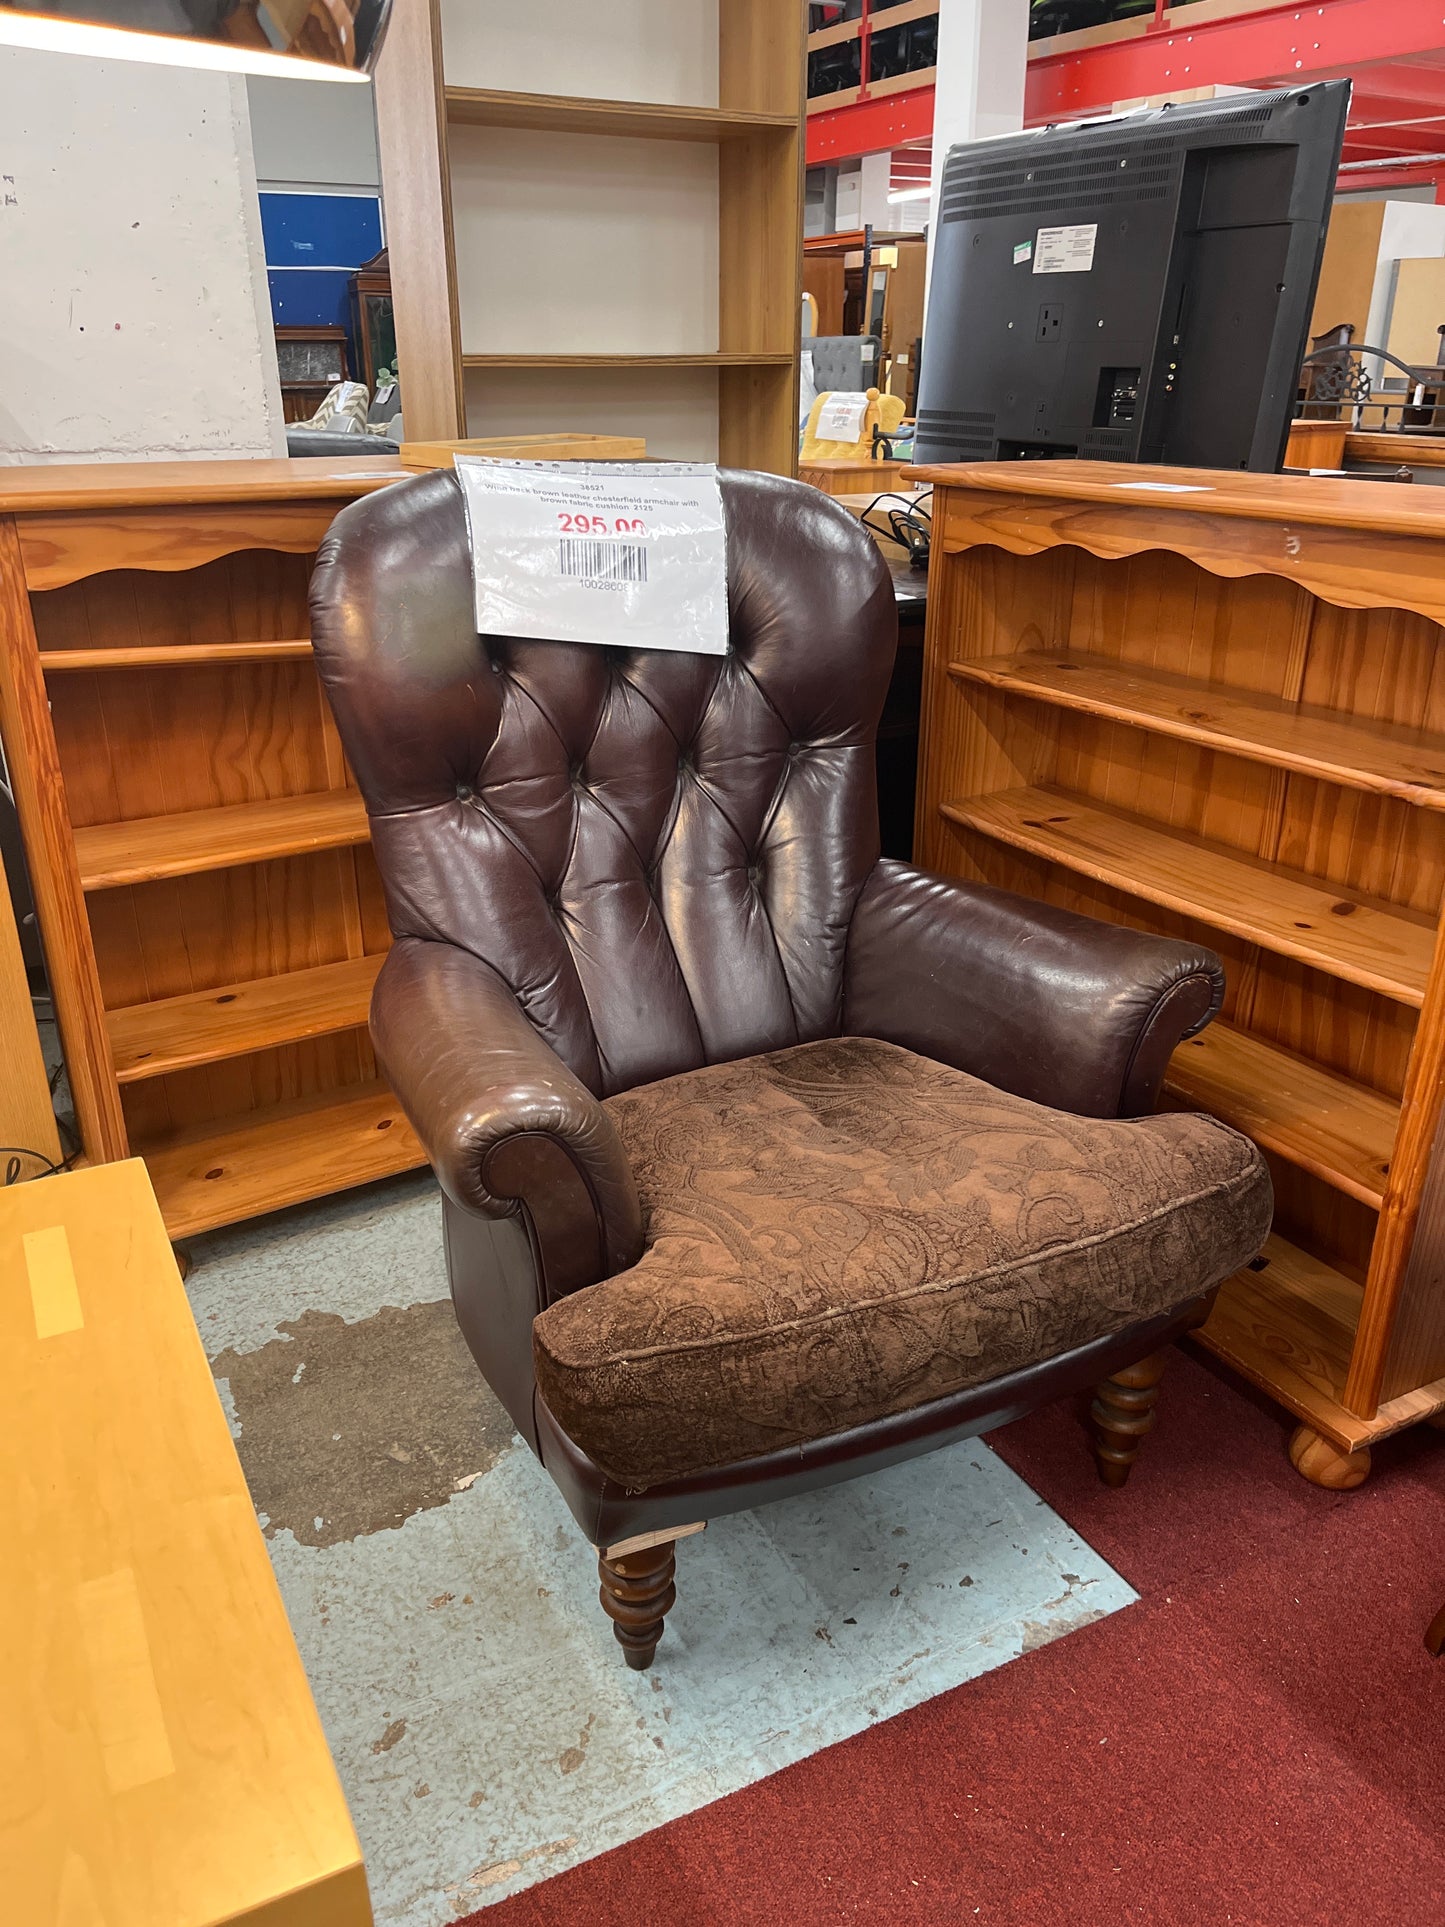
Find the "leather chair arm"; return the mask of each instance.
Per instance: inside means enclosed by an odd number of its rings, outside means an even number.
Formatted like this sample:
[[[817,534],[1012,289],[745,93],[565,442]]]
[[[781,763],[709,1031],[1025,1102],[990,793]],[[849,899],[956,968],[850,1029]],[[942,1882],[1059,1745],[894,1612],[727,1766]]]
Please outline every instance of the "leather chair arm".
[[[547,1302],[634,1264],[642,1251],[641,1214],[635,1182],[616,1130],[601,1105],[536,1031],[503,978],[471,952],[449,944],[403,938],[394,945],[379,974],[371,1005],[371,1035],[381,1065],[418,1135],[445,1193],[458,1205],[491,1218],[525,1215]]]
[[[943,878],[886,859],[877,865],[855,906],[844,967],[844,1033],[879,1037],[958,1068],[1017,1095],[1085,1116],[1143,1116],[1154,1109],[1169,1058],[1181,1040],[1202,1029],[1221,1008],[1224,968],[1209,949],[1105,923],[987,886]]]

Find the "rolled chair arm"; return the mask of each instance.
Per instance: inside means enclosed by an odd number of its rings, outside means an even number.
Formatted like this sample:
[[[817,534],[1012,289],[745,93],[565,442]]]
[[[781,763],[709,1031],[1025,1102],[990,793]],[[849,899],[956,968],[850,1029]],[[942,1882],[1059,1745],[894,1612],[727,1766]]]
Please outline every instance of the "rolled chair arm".
[[[536,1031],[502,977],[473,954],[454,945],[403,938],[395,944],[378,975],[371,1006],[371,1031],[376,1053],[447,1195],[460,1207],[495,1218],[525,1213],[548,1301],[633,1265],[641,1252],[641,1214],[635,1182],[616,1130],[601,1105]]]
[[[1204,1027],[1219,1010],[1224,990],[1223,965],[1209,949],[1105,923],[987,886],[943,878],[888,860],[879,862],[858,900],[849,934],[844,981],[844,1032],[883,1038],[977,1076],[1004,1090],[1078,1115],[1142,1116],[1154,1108],[1169,1058],[1180,1042]]]

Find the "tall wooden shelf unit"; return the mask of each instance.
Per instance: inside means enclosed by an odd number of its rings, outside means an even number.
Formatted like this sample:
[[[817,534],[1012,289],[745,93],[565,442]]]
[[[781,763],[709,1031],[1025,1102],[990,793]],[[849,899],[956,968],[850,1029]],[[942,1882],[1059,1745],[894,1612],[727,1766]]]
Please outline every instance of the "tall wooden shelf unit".
[[[308,631],[307,584],[315,550],[340,507],[403,473],[395,461],[351,460],[125,465],[13,470],[0,485],[0,728],[16,796],[85,1159],[97,1163],[142,1153],[173,1239],[422,1164],[420,1145],[378,1073],[365,1030],[371,986],[390,940],[364,812],[316,675]]]
[[[643,434],[651,454],[790,473],[796,468],[802,179],[803,9],[792,0],[539,0],[525,8],[451,0],[398,0],[376,81],[376,103],[407,437],[424,440],[553,430]]]
[[[936,485],[916,855],[922,863],[1117,921],[1204,941],[1224,956],[1229,989],[1223,1017],[1174,1056],[1167,1101],[1211,1111],[1254,1137],[1268,1156],[1277,1190],[1276,1230],[1262,1259],[1225,1284],[1202,1341],[1298,1416],[1291,1457],[1317,1483],[1348,1488],[1368,1475],[1371,1442],[1445,1410],[1445,1020],[1445,949],[1438,937],[1445,877],[1445,495],[1417,488],[1061,462],[917,469]]]

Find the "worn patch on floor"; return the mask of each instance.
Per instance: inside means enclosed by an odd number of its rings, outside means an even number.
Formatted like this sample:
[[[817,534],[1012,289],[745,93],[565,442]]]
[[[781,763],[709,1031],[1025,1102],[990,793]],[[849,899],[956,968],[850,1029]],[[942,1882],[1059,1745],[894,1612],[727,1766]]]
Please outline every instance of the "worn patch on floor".
[[[354,1324],[331,1312],[307,1311],[281,1325],[282,1336],[249,1353],[228,1348],[212,1360],[214,1375],[228,1382],[242,1468],[268,1536],[287,1528],[303,1546],[326,1547],[403,1524],[413,1513],[444,1503],[488,1468],[513,1439],[512,1423],[477,1371],[448,1301],[382,1309]]]

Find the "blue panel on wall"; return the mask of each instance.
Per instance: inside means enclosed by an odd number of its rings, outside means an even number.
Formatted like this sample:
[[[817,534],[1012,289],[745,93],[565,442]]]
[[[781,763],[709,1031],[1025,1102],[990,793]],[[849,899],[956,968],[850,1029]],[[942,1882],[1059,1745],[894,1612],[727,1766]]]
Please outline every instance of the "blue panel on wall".
[[[379,252],[382,243],[379,199],[375,196],[271,193],[259,195],[267,266],[274,268],[355,268]]]
[[[329,271],[274,269],[268,270],[273,326],[351,325],[348,302],[351,270],[344,268]]]

